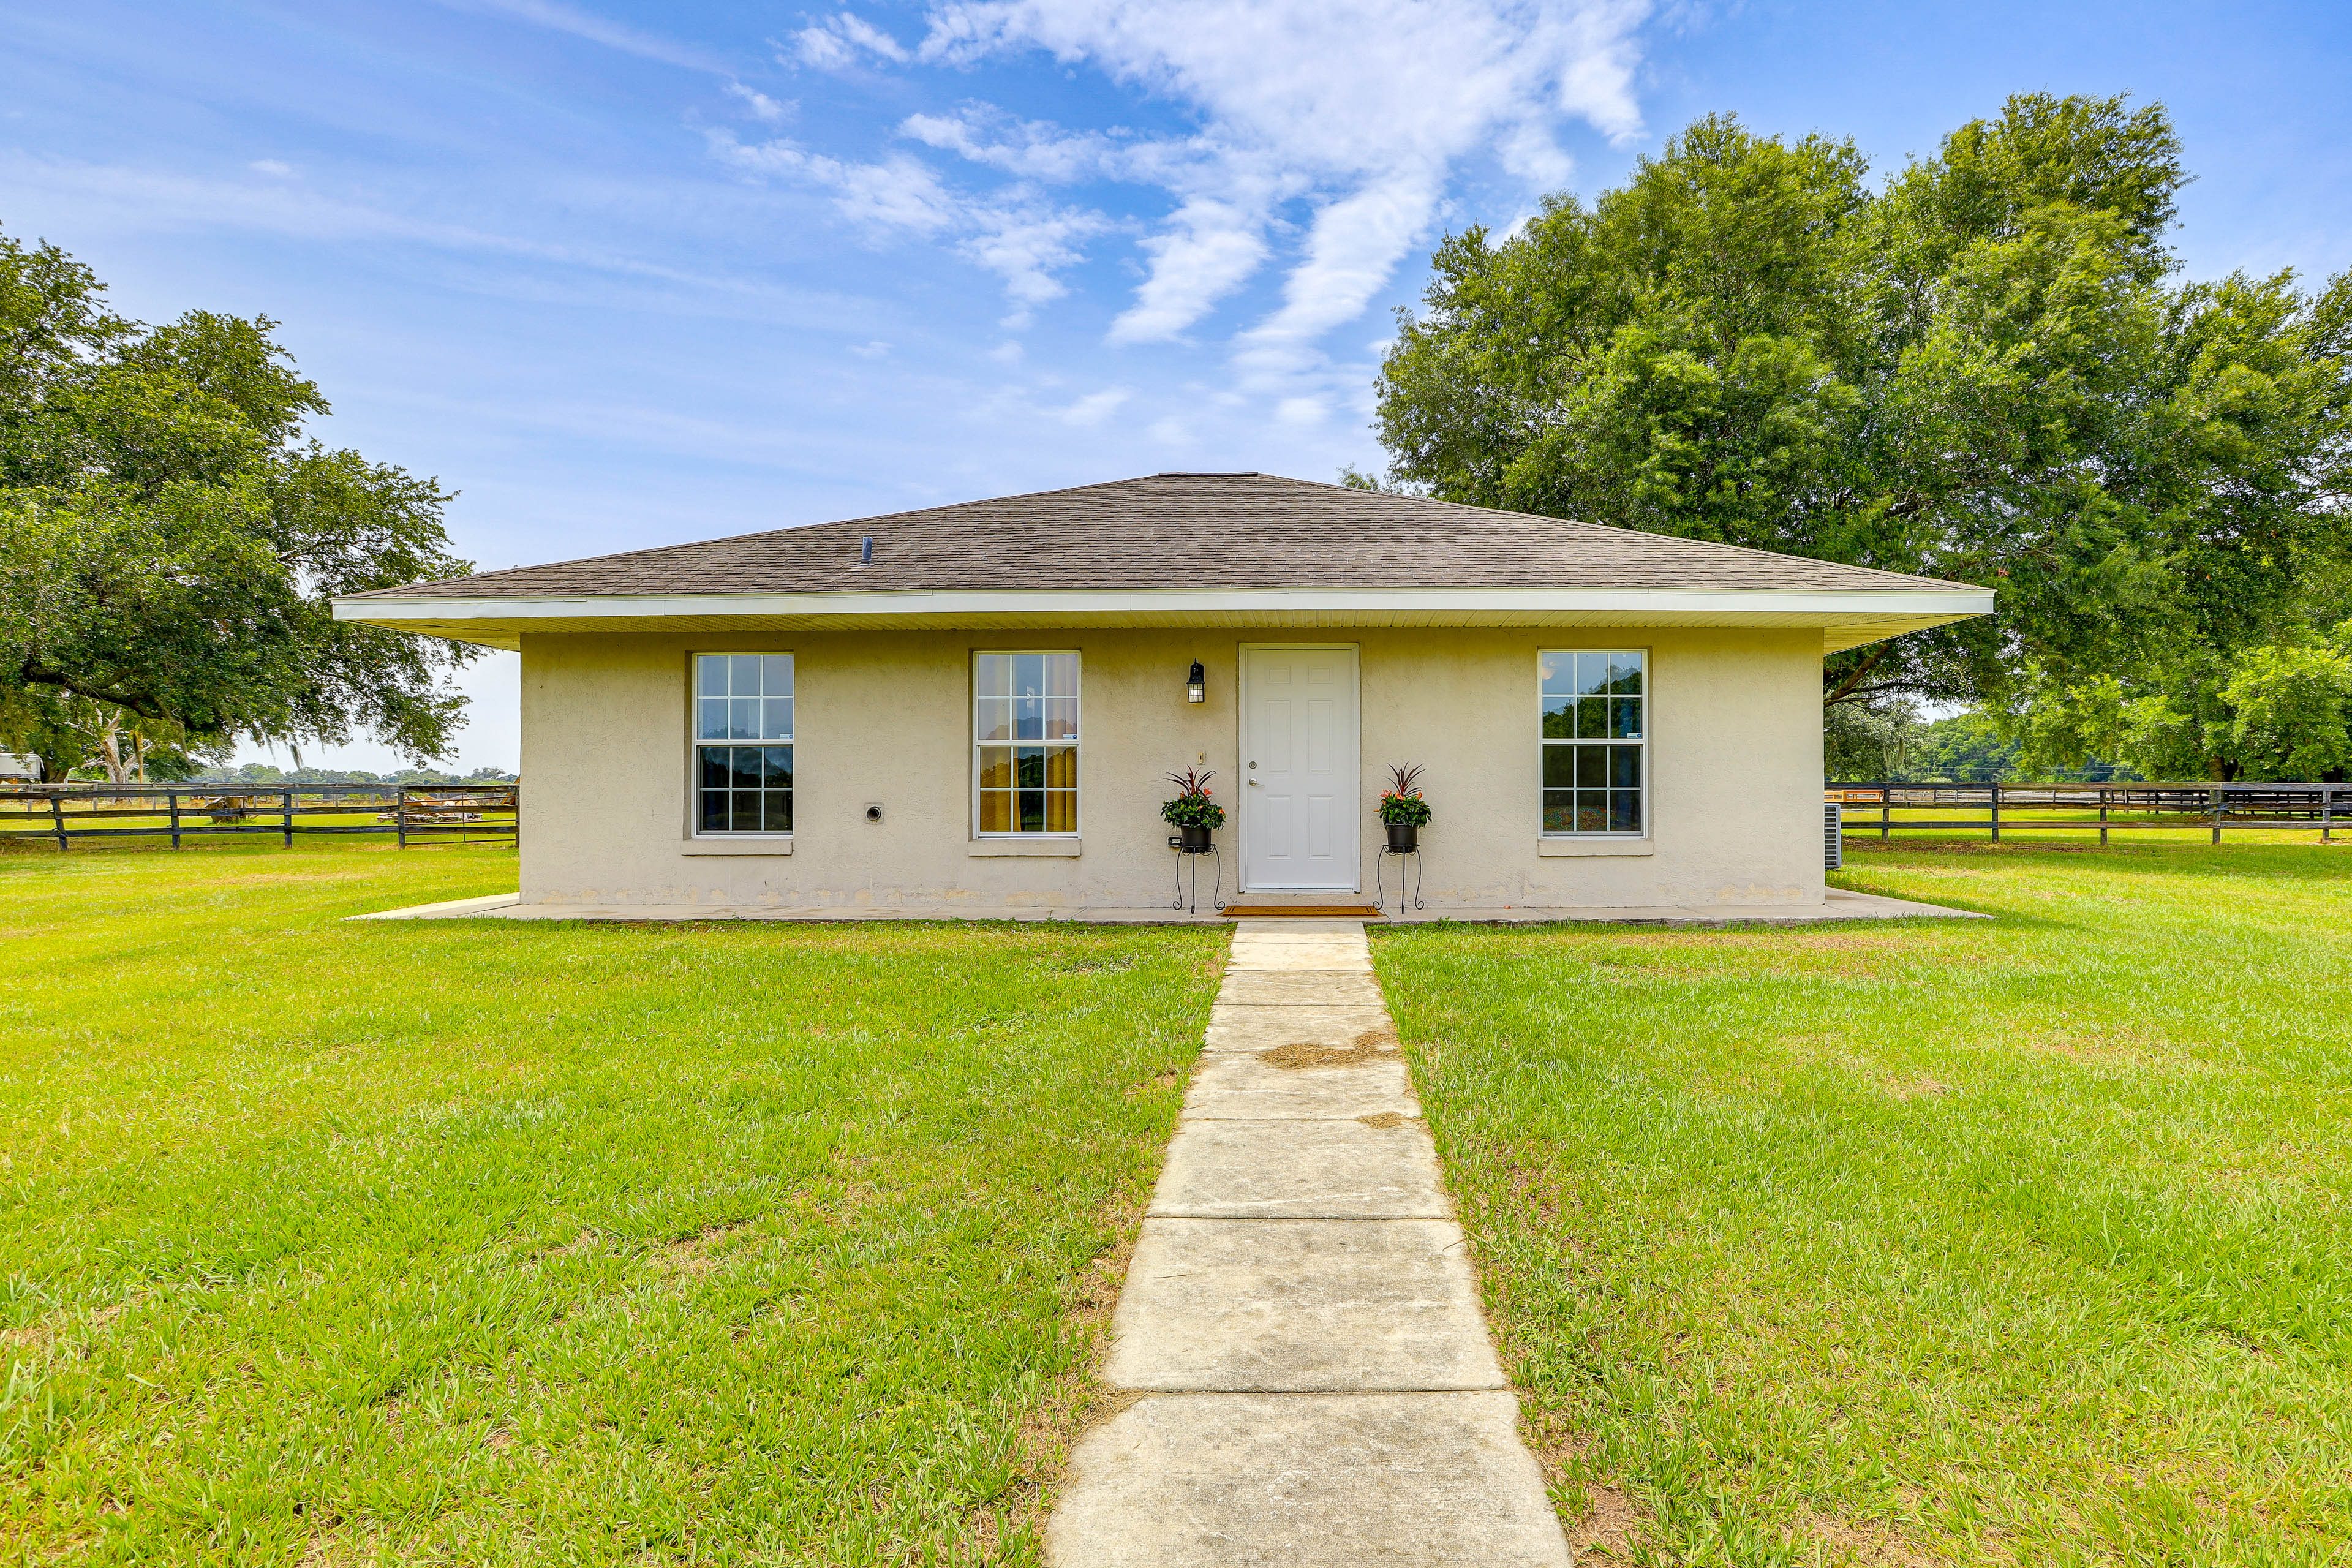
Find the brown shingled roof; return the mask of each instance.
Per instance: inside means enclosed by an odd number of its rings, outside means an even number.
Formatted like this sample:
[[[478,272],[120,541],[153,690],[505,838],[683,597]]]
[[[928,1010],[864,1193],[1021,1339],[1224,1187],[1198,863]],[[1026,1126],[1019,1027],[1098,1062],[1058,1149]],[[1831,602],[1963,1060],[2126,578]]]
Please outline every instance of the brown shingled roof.
[[[1167,474],[496,572],[356,595],[446,598],[842,592],[1439,587],[1947,591],[1956,584],[1716,543],[1254,473]],[[860,565],[861,541],[873,538],[873,564]]]

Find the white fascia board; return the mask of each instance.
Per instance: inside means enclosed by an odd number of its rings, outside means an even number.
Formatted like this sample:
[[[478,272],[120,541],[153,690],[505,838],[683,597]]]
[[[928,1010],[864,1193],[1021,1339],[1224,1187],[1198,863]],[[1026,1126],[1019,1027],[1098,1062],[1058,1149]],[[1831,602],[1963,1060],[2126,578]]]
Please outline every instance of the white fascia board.
[[[970,615],[1251,614],[1276,611],[1406,613],[1513,612],[1621,615],[1633,622],[1650,615],[1719,614],[1820,617],[1822,625],[1896,617],[1964,617],[1991,613],[1994,595],[1990,589],[1957,587],[1933,590],[1328,588],[1160,590],[641,595],[465,598],[445,597],[337,599],[334,617],[391,626],[405,621],[527,623],[533,620],[601,618],[650,619],[756,616],[902,616],[940,622]]]

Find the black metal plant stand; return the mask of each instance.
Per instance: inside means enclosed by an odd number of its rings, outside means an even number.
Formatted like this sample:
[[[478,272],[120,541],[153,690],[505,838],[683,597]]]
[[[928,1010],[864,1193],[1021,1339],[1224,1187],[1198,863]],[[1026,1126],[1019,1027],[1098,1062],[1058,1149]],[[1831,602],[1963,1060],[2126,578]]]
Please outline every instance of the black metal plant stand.
[[[1204,855],[1214,857],[1214,875],[1213,884],[1213,908],[1220,912],[1228,907],[1222,897],[1222,855],[1213,844],[1205,848],[1192,849],[1177,847],[1174,871],[1176,895],[1171,903],[1171,910],[1185,910],[1191,913],[1197,913],[1197,873],[1198,857]],[[1187,868],[1191,869],[1189,902],[1187,895]]]
[[[1412,895],[1411,907],[1415,910],[1425,909],[1422,895],[1422,851],[1417,847],[1408,850],[1384,847],[1375,864],[1375,908],[1392,919],[1405,907],[1405,861],[1410,858],[1412,875]],[[1397,900],[1392,908],[1385,900],[1384,869],[1388,858],[1392,856],[1399,859],[1399,884]]]

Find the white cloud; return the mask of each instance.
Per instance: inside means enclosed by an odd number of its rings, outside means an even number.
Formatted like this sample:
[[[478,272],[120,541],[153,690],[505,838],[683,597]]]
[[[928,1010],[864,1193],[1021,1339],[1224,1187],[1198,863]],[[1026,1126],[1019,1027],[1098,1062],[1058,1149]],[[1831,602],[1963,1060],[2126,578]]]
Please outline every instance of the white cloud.
[[[927,144],[1023,177],[1064,183],[1115,171],[1119,162],[1119,139],[1098,133],[1069,133],[1047,122],[1020,121],[983,105],[970,106],[951,116],[912,115],[902,124],[900,132]]]
[[[1171,218],[1170,229],[1143,241],[1153,264],[1132,305],[1115,321],[1108,335],[1113,344],[1171,340],[1206,314],[1218,299],[1241,284],[1261,266],[1267,250],[1262,219],[1229,202],[1201,196],[1184,204]]]
[[[1179,200],[1164,228],[1143,242],[1150,272],[1111,333],[1115,342],[1174,339],[1263,265],[1280,203],[1301,198],[1313,206],[1306,254],[1286,281],[1284,305],[1246,337],[1261,363],[1294,362],[1318,333],[1356,315],[1435,221],[1451,167],[1490,149],[1508,174],[1542,188],[1564,184],[1571,169],[1551,127],[1572,117],[1622,139],[1641,128],[1632,91],[1635,34],[1651,0],[941,0],[917,54],[927,62],[964,65],[992,56],[1040,50],[1192,110],[1202,126],[1193,137],[1105,146],[1102,137],[1028,123],[1001,124],[985,109],[907,125],[909,134],[981,163],[1043,179],[1055,159],[1098,174],[1161,184]]]
[[[295,184],[193,178],[163,171],[39,158],[0,149],[0,185],[71,212],[76,228],[154,235],[222,230],[266,234],[310,241],[409,244],[445,254],[516,258],[558,268],[632,279],[657,287],[664,300],[699,299],[721,313],[836,328],[870,318],[873,302],[853,296],[797,290],[734,277],[689,271],[612,248],[552,242],[415,216],[403,211],[325,195]],[[539,288],[535,279],[511,277],[504,285],[509,291]]]
[[[1108,420],[1132,395],[1126,389],[1114,387],[1083,396],[1060,412],[1060,417],[1066,424],[1079,427],[1097,427]]]
[[[633,56],[698,71],[724,75],[726,64],[707,52],[635,29],[552,0],[440,0],[441,4],[453,9],[498,14],[551,30],[562,32]]]
[[[279,178],[289,177],[294,174],[293,167],[282,161],[272,159],[253,161],[248,166],[253,172],[268,176]]]
[[[1067,292],[1055,273],[1082,258],[1081,243],[1110,226],[1100,214],[1047,204],[1027,186],[1014,186],[991,196],[972,198],[949,188],[931,168],[903,153],[871,163],[849,162],[811,153],[787,140],[747,146],[722,132],[711,133],[712,145],[727,160],[750,172],[791,175],[831,190],[843,216],[881,235],[898,234],[952,239],[959,253],[999,276],[1016,309],[1004,323],[1013,329],[1028,325],[1034,308]]]
[[[1067,288],[1052,274],[1081,259],[1079,243],[1109,226],[1099,215],[1069,209],[1027,206],[1006,208],[982,207],[972,209],[970,220],[977,232],[959,245],[960,251],[1004,279],[1008,294],[1024,306],[1034,306],[1064,295]]]
[[[1323,206],[1314,220],[1304,258],[1286,281],[1284,303],[1276,313],[1242,335],[1243,360],[1264,372],[1296,368],[1321,334],[1360,315],[1387,279],[1397,259],[1420,235],[1439,196],[1430,184],[1401,175]]]
[[[1282,399],[1276,408],[1276,417],[1286,424],[1296,426],[1310,426],[1321,423],[1327,417],[1328,408],[1321,398],[1311,396],[1295,396]]]
[[[798,62],[824,69],[841,69],[856,62],[862,52],[893,63],[907,64],[914,56],[894,38],[853,14],[844,12],[793,35]]]
[[[775,100],[738,81],[729,81],[724,89],[730,95],[741,100],[753,117],[767,123],[780,123],[791,118],[798,107],[791,102]]]
[[[1068,71],[1088,69],[1190,120],[1188,131],[1147,134],[1108,124],[1071,127],[1021,118],[983,101],[905,118],[900,136],[961,161],[974,179],[998,178],[996,188],[954,194],[916,153],[875,153],[866,164],[807,161],[802,174],[834,186],[845,211],[881,212],[880,189],[898,192],[897,228],[947,243],[999,274],[1023,311],[1063,292],[1058,279],[1087,239],[1115,226],[1091,206],[1048,203],[1038,188],[1115,182],[1157,188],[1171,205],[1135,236],[1144,274],[1108,333],[1115,345],[1180,341],[1271,263],[1286,267],[1279,304],[1236,335],[1234,351],[1245,387],[1303,398],[1330,389],[1323,335],[1361,316],[1443,218],[1450,185],[1464,163],[1486,158],[1523,188],[1518,201],[1566,184],[1573,170],[1558,135],[1572,121],[1622,141],[1642,129],[1633,90],[1640,28],[1658,0],[930,0],[923,37],[912,47],[845,10],[796,35],[799,60],[831,69],[868,63],[919,70],[1046,55]]]
[[[861,344],[852,345],[849,350],[851,353],[862,358],[877,360],[888,356],[893,345],[886,342],[877,340]]]
[[[988,352],[988,356],[992,361],[1009,366],[1016,366],[1022,363],[1024,357],[1024,347],[1019,341],[1007,340]]]

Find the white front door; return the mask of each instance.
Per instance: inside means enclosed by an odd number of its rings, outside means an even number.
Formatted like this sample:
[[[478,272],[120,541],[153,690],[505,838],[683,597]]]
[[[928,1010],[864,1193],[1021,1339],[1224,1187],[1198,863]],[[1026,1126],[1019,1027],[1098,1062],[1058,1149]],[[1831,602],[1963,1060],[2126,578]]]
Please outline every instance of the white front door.
[[[1246,889],[1358,890],[1360,887],[1360,763],[1357,653],[1353,647],[1275,645],[1241,649],[1242,783],[1238,790],[1242,849],[1242,886]]]

